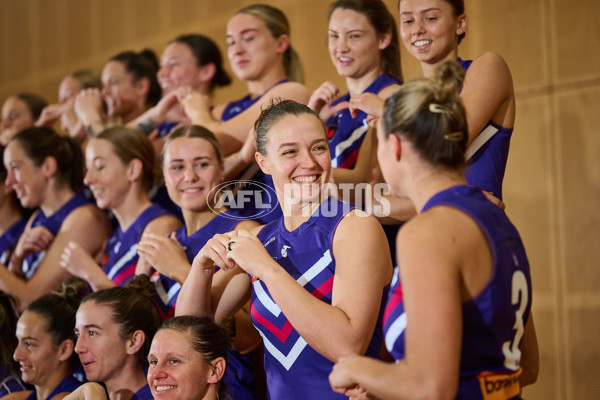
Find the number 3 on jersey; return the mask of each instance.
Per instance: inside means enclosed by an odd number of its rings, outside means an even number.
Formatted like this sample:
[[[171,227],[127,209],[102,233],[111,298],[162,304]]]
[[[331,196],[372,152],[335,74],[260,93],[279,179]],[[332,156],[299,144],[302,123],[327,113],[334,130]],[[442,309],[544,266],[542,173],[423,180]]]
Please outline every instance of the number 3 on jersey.
[[[521,352],[519,346],[524,333],[524,314],[529,302],[529,297],[527,281],[525,275],[522,271],[518,270],[513,273],[512,279],[511,292],[512,299],[511,300],[512,305],[519,305],[515,315],[515,324],[513,328],[515,332],[514,338],[510,341],[503,342],[502,349],[505,358],[504,365],[508,370],[517,370],[520,366],[520,362]]]

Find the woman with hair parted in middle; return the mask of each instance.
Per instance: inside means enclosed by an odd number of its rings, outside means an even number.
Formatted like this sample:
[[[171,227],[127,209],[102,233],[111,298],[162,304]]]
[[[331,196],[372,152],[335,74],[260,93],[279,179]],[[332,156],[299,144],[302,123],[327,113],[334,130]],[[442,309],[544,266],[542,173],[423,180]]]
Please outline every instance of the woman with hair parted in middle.
[[[161,65],[157,75],[162,91],[162,98],[155,106],[131,123],[149,135],[157,130],[155,139],[165,138],[177,125],[190,122],[179,102],[180,98],[192,90],[202,94],[212,96],[215,87],[223,87],[230,84],[231,79],[223,67],[221,53],[217,45],[209,37],[198,34],[185,34],[177,37],[168,43],[161,57]],[[157,153],[161,153],[163,141],[161,140],[157,149]]]
[[[265,349],[265,366],[269,396],[274,399],[335,399],[344,397],[331,391],[327,378],[333,364],[342,356],[355,353],[379,356],[381,338],[376,327],[385,286],[389,284],[392,274],[391,259],[383,231],[376,219],[334,198],[328,191],[331,163],[324,126],[319,117],[308,107],[290,100],[284,100],[265,109],[256,123],[257,147],[256,159],[262,170],[272,176],[278,198],[285,212],[281,218],[250,232],[241,230],[223,235],[215,235],[195,257],[191,271],[181,290],[176,314],[214,314],[216,318],[231,313],[252,296],[251,313],[253,321],[263,338]],[[227,272],[218,278],[213,272],[215,264]]]
[[[109,400],[152,400],[152,395],[146,380],[147,357],[152,339],[161,323],[161,320],[153,299],[156,294],[153,286],[146,276],[140,275],[129,281],[125,287],[114,287],[93,292],[84,298],[76,314],[75,332],[77,339],[75,350],[79,357],[88,381],[101,382],[105,385]]]
[[[86,159],[87,171],[84,181],[90,188],[99,207],[110,210],[115,216],[119,224],[107,242],[105,252],[106,259],[101,270],[92,255],[74,241],[69,242],[62,253],[60,265],[71,273],[87,281],[95,291],[115,285],[122,286],[135,275],[138,264],[136,245],[144,233],[168,234],[181,226],[179,220],[157,205],[152,203],[148,196],[148,190],[158,173],[152,146],[145,134],[133,128],[120,126],[107,129],[89,141],[86,150]]]
[[[111,230],[110,224],[106,215],[80,193],[83,181],[83,159],[80,146],[75,139],[61,136],[49,128],[41,127],[34,127],[23,130],[13,137],[4,151],[4,163],[8,173],[5,184],[13,188],[24,208],[39,208],[31,216],[12,253],[8,268],[0,268],[0,289],[14,296],[18,301],[21,310],[38,297],[60,287],[63,281],[69,277],[69,273],[60,267],[59,261],[64,248],[71,241],[76,242],[91,254],[99,254]]]
[[[23,381],[34,386],[34,390],[27,395],[26,400],[46,400],[59,399],[82,384],[72,376],[75,353],[74,355],[75,337],[74,332],[76,311],[82,298],[88,292],[84,281],[74,278],[65,282],[60,293],[53,293],[47,294],[33,301],[25,310],[18,320],[16,331],[18,345],[14,352],[14,359],[19,363]]]
[[[147,380],[153,396],[154,400],[203,400],[238,399],[227,395],[226,387],[222,381],[227,364],[227,357],[229,333],[207,317],[180,316],[171,318],[163,323],[153,338],[148,357],[149,364]],[[90,382],[83,385],[64,399],[67,400],[107,400],[106,392],[102,386],[94,382]]]
[[[172,200],[182,209],[185,225],[170,235],[145,234],[137,246],[138,254],[161,274],[152,277],[161,300],[159,304],[163,316],[173,316],[180,288],[189,273],[193,259],[211,237],[217,234],[239,229],[251,230],[257,226],[256,222],[244,219],[225,207],[218,205],[219,198],[215,190],[223,181],[223,158],[217,141],[213,134],[204,127],[192,125],[177,128],[167,137],[163,151],[163,170],[167,189]],[[255,399],[257,391],[261,386],[255,371],[263,365],[255,366],[252,357],[259,350],[261,338],[251,324],[248,304],[235,314],[236,329],[235,342],[229,358],[229,365],[225,377],[230,395],[236,399]],[[224,274],[217,270],[219,276]]]
[[[347,105],[351,98],[357,99],[361,93],[373,93],[384,100],[402,84],[399,43],[396,24],[385,4],[380,0],[337,0],[330,4],[328,18],[328,42],[330,57],[339,75],[345,78],[348,93],[341,94],[339,88],[332,82],[324,82],[312,95],[308,104],[321,118],[326,125],[333,167],[343,169],[334,173],[335,182],[346,182],[355,183],[368,182],[380,176],[373,176],[373,168],[378,169],[375,154],[371,154],[371,137],[366,134],[372,130],[368,125],[367,114],[361,111],[352,115]],[[367,140],[364,158],[366,162],[357,163],[365,139]]]
[[[211,110],[208,97],[193,93],[183,98],[182,103],[192,122],[198,125],[205,126],[215,134],[227,159],[225,163],[226,176],[240,180],[246,190],[253,192],[252,199],[261,199],[236,205],[236,211],[249,218],[265,223],[277,218],[281,215],[281,210],[278,206],[271,178],[267,176],[255,165],[253,155],[254,136],[252,132],[253,125],[261,110],[275,99],[289,99],[305,104],[311,95],[303,83],[303,73],[300,58],[291,45],[290,26],[286,16],[280,9],[264,4],[254,4],[237,11],[227,24],[227,34],[228,56],[231,68],[236,76],[247,84],[249,94],[241,99],[217,106]],[[264,190],[256,189],[260,185]]]

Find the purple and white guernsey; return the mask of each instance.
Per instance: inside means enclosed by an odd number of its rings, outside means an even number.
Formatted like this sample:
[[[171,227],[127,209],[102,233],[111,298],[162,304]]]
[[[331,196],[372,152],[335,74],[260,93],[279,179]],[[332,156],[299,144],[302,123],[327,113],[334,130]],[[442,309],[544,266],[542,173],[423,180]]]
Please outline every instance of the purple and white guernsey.
[[[325,124],[327,132],[332,163],[332,167],[338,168],[353,169],[356,163],[359,151],[368,128],[367,115],[364,111],[358,111],[356,118],[352,118],[349,110],[347,108],[338,112],[329,119]],[[381,74],[365,89],[363,93],[372,93],[377,94],[386,87],[394,84],[401,85],[399,81],[386,74]],[[350,97],[349,92],[332,103],[332,106],[344,101],[349,101]]]
[[[264,366],[266,371],[268,392],[271,399],[346,399],[343,395],[333,392],[328,381],[328,376],[334,364],[310,347],[294,328],[272,298],[266,285],[260,280],[252,279],[251,314],[253,322],[262,337],[265,348]],[[339,223],[354,207],[330,197],[322,203],[309,220],[292,232],[286,230],[282,218],[263,227],[258,236],[270,255],[301,285],[314,296],[327,304],[331,304],[333,283],[335,274],[335,260],[333,256],[332,242],[335,231]],[[378,357],[378,353],[369,355]]]
[[[57,235],[64,221],[72,211],[79,207],[80,207],[91,203],[82,194],[77,193],[58,210],[53,214],[46,217],[40,208],[32,221],[31,228],[42,226],[46,228],[55,236]],[[41,252],[32,253],[26,257],[22,265],[22,269],[25,279],[28,280],[32,278],[46,254],[45,250]]]
[[[106,246],[106,255],[107,259],[102,268],[110,280],[117,286],[124,286],[135,274],[138,257],[136,246],[140,239],[148,223],[161,216],[167,214],[167,211],[155,204],[153,204],[141,213],[131,226],[124,233],[119,226],[115,230],[111,236]]]
[[[448,206],[458,209],[472,218],[486,235],[494,260],[492,276],[485,288],[471,300],[462,305],[463,331],[459,386],[457,399],[489,400],[508,399],[520,399],[520,390],[518,379],[520,372],[521,342],[531,307],[531,283],[529,265],[520,235],[502,210],[490,202],[477,188],[465,185],[453,187],[436,194],[426,204],[423,211],[438,205]],[[404,359],[405,347],[404,331],[411,328],[406,323],[406,316],[403,305],[401,283],[396,269],[384,316],[384,330],[386,347],[395,360]]]
[[[203,227],[188,237],[185,225],[175,231],[176,239],[183,248],[190,263],[210,238],[217,234],[221,234],[233,231],[240,222],[240,218],[234,218],[230,212],[227,212],[216,216]],[[155,273],[152,278],[155,287],[159,298],[158,304],[161,317],[165,320],[173,316],[176,302],[181,286],[178,282],[161,274]]]
[[[257,221],[261,224],[265,224],[274,220],[282,216],[282,212],[280,206],[278,205],[276,196],[267,194],[264,190],[260,193],[261,191],[256,189],[256,185],[248,185],[245,190],[253,190],[259,192],[256,196],[264,200],[264,204],[260,205],[267,210],[274,210],[270,212],[264,212],[264,208],[258,208],[258,205],[251,202],[236,210],[234,210],[247,219],[253,219]],[[262,98],[264,93],[259,96],[254,98],[248,95],[239,100],[228,103],[223,112],[221,118],[221,122],[225,122],[237,116],[249,108]],[[236,178],[243,181],[252,181],[257,182],[261,185],[271,188],[274,195],[275,191],[274,184],[271,176],[263,173],[255,162],[253,163]],[[288,82],[288,79],[282,79],[272,87]]]
[[[465,171],[465,178],[470,185],[476,186],[489,192],[493,193],[495,197],[502,199],[502,185],[508,157],[511,136],[513,132],[513,128],[506,128],[498,125],[490,120],[468,148],[465,157],[467,161],[467,167]],[[466,72],[472,63],[472,60],[463,60],[458,57],[457,61]]]
[[[228,359],[228,364],[224,379],[228,393],[232,399],[247,400],[252,400],[256,398],[256,391],[253,364],[249,357],[230,348]],[[176,232],[176,238],[183,248],[190,263],[210,238],[217,234],[223,234],[235,230],[236,226],[241,222],[239,217],[229,210],[216,216],[203,227],[188,237],[185,226],[179,228]],[[158,298],[156,302],[162,319],[166,320],[174,315],[176,303],[181,286],[178,282],[163,275],[157,273],[152,276],[152,281],[156,289]]]
[[[10,260],[11,255],[14,248],[25,228],[28,220],[24,218],[19,220],[9,227],[0,237],[0,264],[7,266]]]

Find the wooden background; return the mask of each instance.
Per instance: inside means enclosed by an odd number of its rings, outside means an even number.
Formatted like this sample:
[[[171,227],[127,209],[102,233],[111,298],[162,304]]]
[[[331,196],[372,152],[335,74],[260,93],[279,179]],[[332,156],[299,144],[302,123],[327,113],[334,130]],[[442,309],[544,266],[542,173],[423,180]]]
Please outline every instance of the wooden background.
[[[504,187],[508,214],[521,232],[528,251],[534,277],[534,312],[541,351],[541,371],[538,384],[525,390],[526,399],[588,399],[600,397],[600,266],[600,213],[594,210],[600,203],[600,133],[594,118],[600,111],[600,1],[594,0],[467,0],[469,30],[460,52],[462,58],[472,58],[487,50],[498,52],[505,57],[512,71],[517,95],[517,117]],[[236,10],[252,2],[234,0],[0,0],[0,101],[18,91],[34,91],[55,103],[59,81],[68,73],[81,68],[100,70],[109,57],[123,50],[140,50],[148,46],[160,54],[169,40],[182,33],[198,32],[210,36],[225,50],[225,23]],[[326,12],[329,2],[322,0],[264,0],[284,10],[292,24],[292,43],[303,59],[307,86],[313,90],[325,79],[333,80],[343,86],[330,62],[326,46]],[[216,93],[218,103],[238,98],[244,94],[245,84],[238,82]],[[404,76],[408,79],[420,76],[419,66],[403,52]],[[397,17],[396,0],[385,0],[392,12]]]

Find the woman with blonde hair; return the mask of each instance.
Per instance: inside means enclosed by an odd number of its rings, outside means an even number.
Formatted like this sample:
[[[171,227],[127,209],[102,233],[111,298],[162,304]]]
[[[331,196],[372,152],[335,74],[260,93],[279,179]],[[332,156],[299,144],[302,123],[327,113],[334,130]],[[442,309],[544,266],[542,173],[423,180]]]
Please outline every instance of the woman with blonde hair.
[[[398,252],[397,267],[384,316],[385,343],[396,363],[386,363],[356,355],[341,357],[330,376],[331,385],[337,392],[364,399],[365,392],[377,398],[389,399],[436,398],[478,399],[520,399],[521,387],[535,382],[539,365],[536,336],[531,312],[532,292],[529,263],[519,234],[502,210],[488,201],[480,189],[467,185],[464,176],[464,156],[470,132],[464,105],[458,94],[465,73],[456,62],[450,61],[441,65],[432,78],[409,81],[387,100],[378,131],[379,138],[378,157],[386,181],[390,183],[392,194],[408,196],[419,213],[401,228],[397,240]]]

